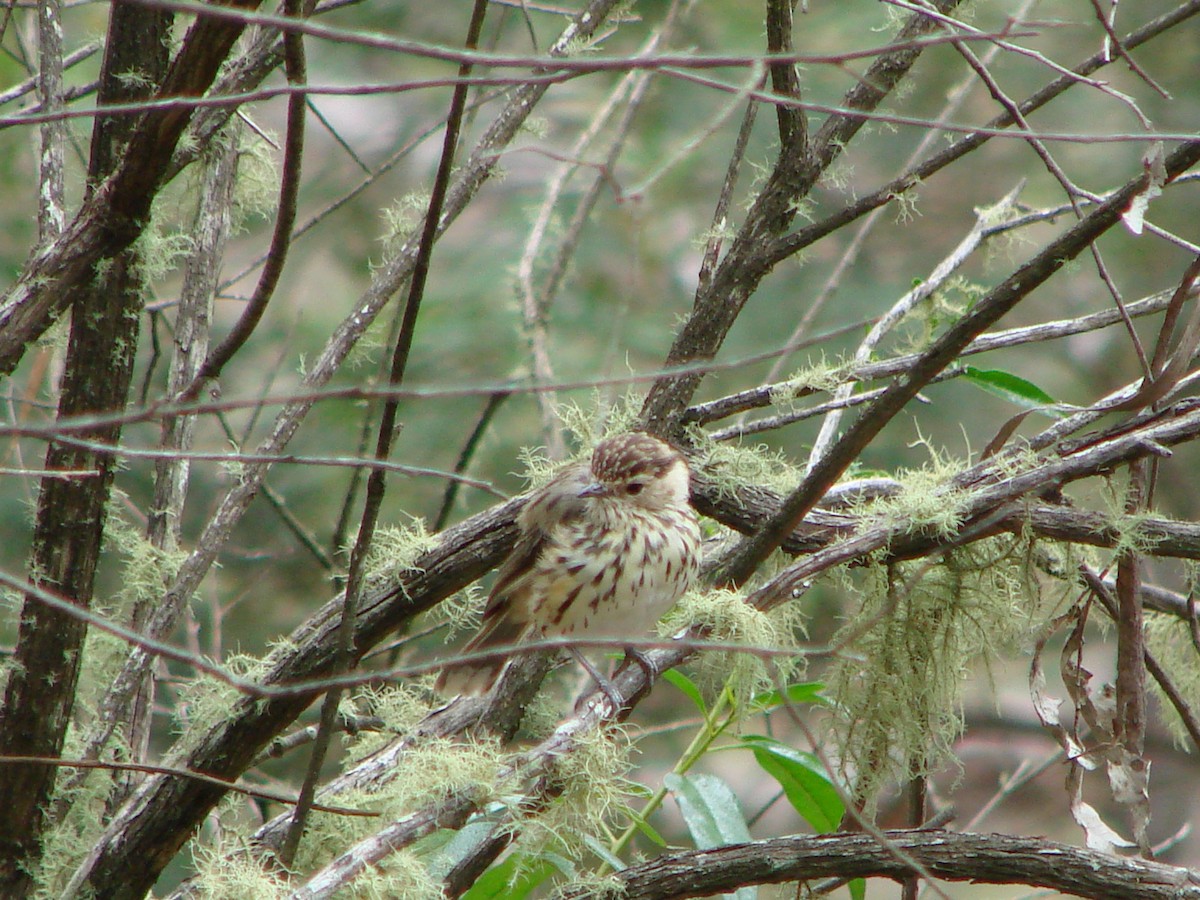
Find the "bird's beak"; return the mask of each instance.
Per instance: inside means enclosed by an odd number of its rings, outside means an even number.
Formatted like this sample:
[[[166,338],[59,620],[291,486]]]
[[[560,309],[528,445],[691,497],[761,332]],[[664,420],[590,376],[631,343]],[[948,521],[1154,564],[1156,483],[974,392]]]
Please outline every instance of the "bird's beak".
[[[587,485],[580,490],[577,495],[580,498],[600,497],[605,496],[610,492],[604,484],[598,482],[594,482]]]

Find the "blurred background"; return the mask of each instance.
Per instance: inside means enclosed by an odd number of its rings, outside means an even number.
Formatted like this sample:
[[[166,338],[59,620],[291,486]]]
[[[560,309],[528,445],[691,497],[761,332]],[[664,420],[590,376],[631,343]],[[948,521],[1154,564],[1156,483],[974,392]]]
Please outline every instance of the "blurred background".
[[[530,349],[543,344],[554,380],[570,385],[555,395],[594,422],[644,388],[638,378],[659,368],[695,291],[714,210],[744,111],[745,66],[654,72],[623,130],[623,100],[612,118],[598,119],[625,74],[599,71],[554,85],[473,202],[437,245],[413,348],[394,459],[406,465],[450,472],[486,410],[489,417],[464,473],[495,491],[462,485],[448,509],[448,525],[526,487],[523,451],[552,444],[535,397],[520,389],[544,377]],[[211,417],[200,420],[197,450],[253,449],[339,321],[349,314],[398,238],[418,224],[438,157],[450,89],[418,84],[452,75],[451,63],[389,50],[309,38],[309,83],[327,89],[388,85],[378,93],[312,95],[296,240],[279,290],[253,340],[220,379],[222,399],[264,402],[228,412],[229,434]],[[704,401],[839,361],[852,353],[871,322],[951,253],[984,210],[1018,188],[1019,210],[1049,210],[1065,203],[1063,189],[1024,140],[995,138],[886,207],[864,234],[854,222],[776,267],[751,298],[695,399]],[[1132,54],[1166,96],[1119,60],[1028,118],[1032,128],[1061,137],[1045,143],[1071,183],[1100,195],[1140,173],[1150,134],[1195,135],[1200,121],[1199,25],[1190,19]],[[275,504],[260,497],[207,581],[178,640],[221,659],[230,652],[260,654],[334,595],[337,572],[304,547]],[[962,97],[921,154],[926,157],[999,113],[998,104],[949,44],[932,47],[799,210],[796,227],[820,220],[901,173],[953,98]],[[1012,773],[1050,758],[1057,745],[1038,725],[1027,694],[1028,655],[982,662],[961,695],[966,730],[937,788],[963,828],[992,800]],[[1007,97],[1021,100],[1106,44],[1092,4],[995,1],[968,5],[960,17],[982,33],[1009,33],[1022,52],[972,44]],[[971,462],[1018,407],[959,378],[932,386],[870,446],[859,471],[892,474],[929,465],[933,453]],[[224,335],[253,291],[272,228],[285,100],[273,96],[246,105],[238,132],[243,154],[235,225],[222,268],[213,335]],[[798,66],[813,133],[870,62],[852,54],[887,45],[905,11],[885,2],[812,0],[796,13],[796,52],[825,58]],[[636,55],[669,22],[657,51],[750,56],[764,51],[763,10],[746,2],[643,0],[579,55]],[[1063,403],[1086,406],[1141,375],[1130,337],[1118,326],[973,358],[972,365],[1017,373]],[[193,227],[197,173],[181,174],[156,203],[151,255],[162,267],[149,284],[136,379],[143,403],[163,397],[180,263]],[[1068,207],[1058,217],[990,240],[959,269],[957,280],[902,325],[876,353],[877,359],[917,349],[1074,219]],[[4,119],[0,126],[0,278],[15,279],[36,241],[37,128]],[[267,479],[281,506],[334,557],[354,534],[340,529],[353,476],[348,467],[279,464]],[[447,0],[437,4],[349,2],[318,17],[321,25],[451,48],[461,44],[471,4]],[[1175,287],[1193,254],[1170,240],[1117,227],[1098,244],[1113,282],[1127,303]],[[7,437],[0,487],[0,567],[24,572],[37,482],[44,442]],[[971,827],[1081,842],[1067,812],[1059,761]],[[1195,758],[1159,728],[1151,744],[1154,841],[1168,841],[1195,818]],[[1086,254],[1019,305],[1000,329],[1074,317],[1114,305]],[[675,688],[663,684],[635,715],[637,780],[655,786],[689,739]],[[60,324],[4,383],[3,416],[10,425],[51,421],[64,332]],[[484,49],[516,55],[543,51],[556,38],[573,6],[496,2],[485,26]],[[367,403],[332,399],[319,403],[288,450],[299,456],[362,456]],[[731,781],[757,836],[804,830],[768,781],[735,751],[706,757],[705,766]],[[391,476],[383,522],[434,524],[448,496],[444,477]],[[775,156],[775,112],[764,106],[753,128],[729,212],[731,234]],[[0,91],[27,80],[38,56],[33,12],[12,6],[0,44]],[[523,306],[527,273],[540,285],[555,265],[572,215],[599,176],[599,194],[550,305],[532,318]],[[1161,471],[1156,501],[1164,514],[1192,521],[1199,517],[1195,448],[1184,446]],[[808,641],[822,646],[858,607],[842,583],[821,584],[803,599]],[[334,388],[378,385],[400,304],[396,301],[335,380]],[[235,475],[229,464],[196,463],[182,534],[194,539]],[[142,531],[152,496],[153,461],[129,458],[117,481],[119,518]],[[1173,188],[1149,212],[1155,226],[1196,243],[1200,188],[1190,182]],[[803,467],[822,420],[815,418],[745,438]],[[68,52],[100,39],[109,5],[80,1],[62,9]],[[459,154],[468,154],[504,99],[504,87],[484,86],[476,92]],[[92,120],[70,119],[69,193],[79,202]],[[1110,8],[1121,35],[1176,7],[1156,0],[1128,0]],[[100,55],[94,53],[66,71],[67,85],[84,88],[97,78]],[[1200,866],[1200,841],[1187,832],[1162,858]],[[102,572],[101,595],[120,591],[125,561],[115,547]],[[1191,584],[1186,567],[1163,562],[1150,575],[1176,591]],[[1106,509],[1121,497],[1101,484],[1078,489],[1079,503]],[[670,803],[654,824],[675,845],[689,842]],[[155,447],[158,424],[127,427],[128,447]],[[539,242],[533,236],[554,179],[565,178]],[[957,886],[953,897],[1017,897],[1012,889]],[[17,631],[11,597],[0,625],[0,647],[11,648]],[[1098,630],[1089,649],[1093,671],[1104,679],[1105,635]],[[290,779],[298,760],[267,764],[260,777]],[[413,659],[445,652],[440,632],[417,645]],[[1119,821],[1100,777],[1090,801]],[[1159,318],[1139,322],[1141,338],[1152,346]],[[12,118],[32,101],[25,95],[0,108]],[[775,736],[805,743],[778,717]],[[1049,422],[1034,416],[1021,427],[1028,435]],[[890,896],[890,885],[876,884],[869,896]],[[493,392],[516,388],[496,406]]]

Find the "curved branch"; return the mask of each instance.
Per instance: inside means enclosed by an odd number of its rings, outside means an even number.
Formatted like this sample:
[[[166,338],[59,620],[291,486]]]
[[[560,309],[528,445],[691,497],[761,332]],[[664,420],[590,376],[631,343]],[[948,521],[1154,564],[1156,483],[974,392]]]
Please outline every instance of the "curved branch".
[[[1119,857],[1047,840],[998,834],[957,833],[940,830],[886,831],[887,840],[941,879],[1049,888],[1069,895],[1106,900],[1138,900],[1200,898],[1200,874],[1190,869]],[[809,836],[794,836],[661,856],[642,864],[627,868],[613,876],[626,900],[661,900],[712,895],[755,884],[773,884],[827,877],[844,878],[880,877],[899,879],[913,874],[910,868],[896,859],[892,851],[865,833]],[[561,893],[564,900],[580,900],[589,895],[584,888]]]

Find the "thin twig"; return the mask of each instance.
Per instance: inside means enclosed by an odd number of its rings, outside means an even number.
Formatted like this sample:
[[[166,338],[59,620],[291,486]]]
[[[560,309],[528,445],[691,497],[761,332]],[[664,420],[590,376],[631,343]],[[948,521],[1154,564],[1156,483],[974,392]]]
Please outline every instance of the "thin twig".
[[[877,320],[857,348],[850,365],[856,367],[867,363],[883,340],[910,312],[940,289],[949,277],[962,266],[981,244],[992,218],[1002,218],[1015,201],[1023,184],[1018,184],[993,206],[976,212],[976,219],[970,230],[949,255],[936,265],[930,275],[899,299]],[[835,406],[832,413],[826,417],[814,442],[806,468],[806,474],[812,470],[834,441],[841,426],[841,406]],[[845,402],[853,393],[854,382],[848,379],[836,389],[833,395],[833,403]]]
[[[303,91],[289,95],[283,166],[274,226],[268,257],[253,295],[230,333],[205,359],[193,382],[182,392],[183,399],[195,399],[206,382],[219,377],[224,367],[250,338],[266,310],[281,277],[291,243],[297,208],[304,148],[304,137],[308,97]],[[284,63],[289,85],[304,86],[307,81],[306,61],[301,36],[288,33],[284,35]],[[315,0],[286,0],[285,7],[292,18],[300,15],[303,8],[310,11]]]
[[[29,764],[50,766],[57,768],[73,768],[85,773],[91,770],[101,770],[166,775],[190,779],[218,787],[223,790],[259,799],[290,805],[296,802],[293,798],[283,794],[218,778],[202,773],[178,767],[128,762],[110,762],[93,759],[61,757],[13,756],[0,756],[0,765]],[[357,817],[378,817],[380,812],[336,806],[315,805],[313,809],[334,814]]]
[[[1098,0],[1091,0],[1091,4],[1102,27],[1105,31],[1109,47],[1115,49],[1118,56],[1123,59],[1132,71],[1164,99],[1170,99],[1168,92],[1162,87],[1141,67],[1124,46],[1120,37],[1116,32],[1109,16],[1105,15]],[[1115,2],[1112,9],[1115,17]]]
[[[460,451],[455,464],[454,474],[461,476],[468,469],[483,436],[499,408],[510,395],[508,391],[496,391],[489,395],[487,402],[481,412],[471,433]],[[446,526],[458,495],[461,482],[452,478],[447,484],[440,509],[434,521],[433,532],[439,532]]]
[[[414,338],[419,310],[424,294],[433,248],[438,235],[467,98],[468,86],[460,82],[453,91],[441,155],[409,284],[409,291],[393,354],[388,384],[394,387],[403,383]],[[338,654],[333,671],[350,671],[355,661],[355,620],[366,578],[365,567],[386,490],[385,470],[375,468],[368,474],[365,501],[359,529],[351,555],[337,636]],[[342,691],[335,688],[326,694],[322,702],[318,733],[287,833],[279,852],[280,858],[287,866],[294,857],[300,843],[329,745],[335,732]],[[399,404],[393,399],[383,403],[374,458],[381,461],[390,458]],[[464,45],[471,50],[477,46],[487,8],[487,0],[475,0]],[[470,64],[464,62],[459,69],[460,79],[470,74]],[[299,37],[288,35],[289,39],[299,41]]]

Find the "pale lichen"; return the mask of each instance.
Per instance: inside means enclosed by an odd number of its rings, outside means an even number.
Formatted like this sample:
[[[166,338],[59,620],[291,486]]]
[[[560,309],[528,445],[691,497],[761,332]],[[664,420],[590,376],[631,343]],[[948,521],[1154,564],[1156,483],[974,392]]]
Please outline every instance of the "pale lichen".
[[[379,731],[359,731],[347,738],[347,765],[351,765],[380,749],[397,735],[409,732],[431,711],[429,692],[409,684],[375,686],[368,685],[359,689],[354,696],[345,698],[345,712],[351,715],[361,715],[377,717],[383,724]]]
[[[1186,620],[1178,616],[1148,610],[1145,614],[1145,631],[1148,648],[1162,670],[1169,672],[1176,691],[1192,709],[1200,708],[1200,657],[1197,652],[1190,628]],[[1160,716],[1179,747],[1189,746],[1190,734],[1172,704],[1163,692],[1157,681],[1150,679],[1152,690],[1157,698]]]
[[[403,196],[390,206],[383,209],[381,215],[384,221],[384,229],[380,239],[383,244],[386,260],[395,257],[414,234],[423,221],[428,209],[429,194],[421,192],[415,192]]]
[[[381,818],[350,817],[318,811],[313,814],[295,860],[295,869],[305,872],[320,868],[348,848],[378,831],[380,821],[396,821],[417,810],[426,808],[451,795],[470,794],[482,802],[494,793],[501,754],[497,743],[489,740],[456,741],[427,739],[408,748],[386,782],[369,790],[351,790],[338,795],[338,805],[378,812]],[[351,759],[359,758],[363,749],[378,746],[375,736],[361,734],[351,740]]]
[[[785,496],[800,483],[801,473],[782,452],[773,450],[765,445],[745,446],[727,442],[715,442],[696,435],[695,458],[719,493],[726,497],[735,497],[739,488],[748,487],[765,488]]]
[[[921,181],[907,186],[904,190],[892,193],[890,198],[895,204],[895,221],[899,224],[908,224],[919,215],[919,206]]]
[[[849,373],[849,366],[845,361],[827,362],[822,354],[819,360],[793,372],[786,380],[773,385],[770,394],[771,403],[785,412],[793,411],[793,405],[796,399],[814,392],[832,393],[845,381]]]
[[[578,736],[570,752],[553,757],[545,775],[555,794],[535,815],[520,820],[521,833],[517,848],[533,857],[552,852],[577,860],[588,851],[588,841],[603,832],[607,822],[629,813],[630,784],[626,777],[631,768],[631,741],[622,729],[611,727],[584,732]]]
[[[157,546],[145,538],[141,530],[120,516],[112,515],[106,530],[106,546],[116,550],[123,559],[118,596],[122,609],[129,609],[134,603],[157,600],[161,596],[166,585],[170,584],[188,554],[182,550],[169,551]]]
[[[899,489],[882,496],[870,496],[861,504],[851,504],[852,511],[862,517],[863,528],[883,525],[900,533],[910,533],[925,530],[948,536],[958,532],[970,508],[971,494],[953,482],[953,477],[964,467],[930,446],[930,462],[918,469],[901,470],[894,476]]]
[[[251,701],[246,693],[238,687],[215,675],[199,672],[195,677],[178,685],[178,700],[173,709],[176,728],[182,734],[173,751],[175,756],[184,757],[193,741],[202,740],[209,727],[228,718],[234,706],[240,702],[266,702],[261,700]],[[230,654],[220,661],[221,668],[226,672],[245,681],[260,682],[270,666],[271,656],[265,659],[247,654]],[[282,641],[275,649],[285,653],[291,645]]]
[[[464,631],[473,632],[478,628],[482,614],[486,606],[488,595],[479,584],[473,584],[445,599],[427,614],[435,620],[448,626],[445,630],[445,642],[449,643]]]
[[[48,900],[60,897],[73,875],[77,866],[94,846],[105,826],[107,801],[120,773],[116,770],[93,769],[84,773],[84,777],[68,791],[63,785],[65,780],[75,775],[75,770],[68,767],[61,770],[53,805],[63,810],[62,818],[52,822],[44,835],[38,870],[34,876],[35,889],[32,895],[36,900]],[[69,730],[61,755],[65,758],[78,758],[83,751],[80,732],[73,725]],[[128,759],[127,749],[117,734],[110,745],[109,754],[104,757],[105,761]]]
[[[416,562],[420,556],[437,545],[437,538],[429,533],[422,519],[411,518],[407,525],[390,525],[377,527],[364,563],[365,580],[368,585],[375,586],[396,584],[403,576],[419,572]]]
[[[275,867],[265,865],[243,848],[223,845],[208,846],[196,841],[192,848],[192,857],[196,872],[192,887],[198,900],[227,900],[231,898],[255,898],[259,900],[279,900],[292,892],[286,874]]]
[[[937,561],[870,565],[855,578],[862,603],[859,612],[832,641],[841,651],[826,680],[837,711],[832,725],[844,768],[857,776],[856,795],[869,809],[887,781],[926,773],[953,757],[950,749],[962,726],[960,699],[964,680],[980,662],[1024,645],[1046,619],[1047,611],[1033,567],[1028,540],[1008,536],[986,540],[947,552]]]
[[[234,184],[234,200],[230,225],[232,232],[243,231],[248,221],[253,218],[272,218],[277,208],[280,175],[275,148],[269,142],[273,135],[265,131],[262,136],[249,128],[240,132],[238,174]]]
[[[737,707],[744,708],[754,696],[764,691],[776,689],[787,683],[803,659],[797,653],[780,655],[779,651],[796,650],[795,639],[802,627],[799,604],[784,604],[767,614],[750,605],[737,592],[717,589],[697,589],[688,593],[662,623],[660,630],[664,636],[676,632],[687,625],[701,628],[708,641],[743,646],[744,650],[702,650],[691,664],[695,670],[695,678],[702,692],[711,697],[725,689]]]

